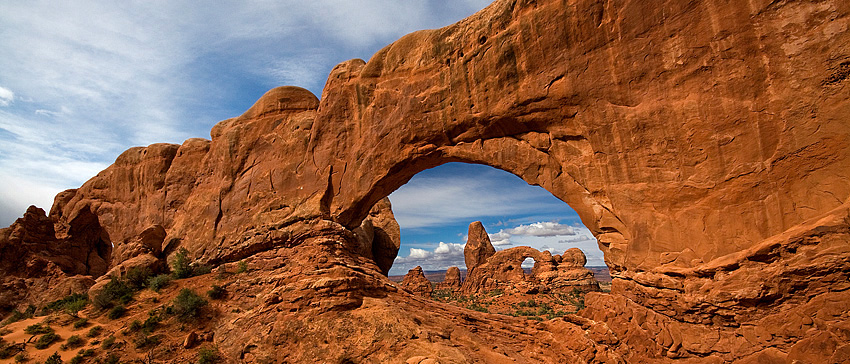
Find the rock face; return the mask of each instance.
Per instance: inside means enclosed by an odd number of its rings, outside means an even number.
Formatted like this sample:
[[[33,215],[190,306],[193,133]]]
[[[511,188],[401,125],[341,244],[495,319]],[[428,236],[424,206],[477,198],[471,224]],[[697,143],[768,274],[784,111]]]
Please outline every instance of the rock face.
[[[539,251],[531,247],[521,246],[507,249],[497,252],[468,272],[467,278],[462,285],[462,291],[467,294],[484,293],[499,289],[507,292],[530,293],[528,294],[554,292],[569,293],[577,290],[582,292],[599,291],[599,286],[591,271],[585,268],[586,258],[582,251],[577,248],[571,248],[562,255],[553,256],[547,251]],[[526,258],[532,258],[535,262],[530,275],[526,274],[521,265]],[[486,233],[479,223],[476,230]],[[468,250],[469,254],[476,254],[476,250]]]
[[[444,290],[459,291],[462,285],[461,276],[460,271],[458,267],[453,266],[448,268],[446,272],[444,281],[436,284],[436,289]]]
[[[94,282],[90,275],[99,276],[107,271],[112,248],[100,239],[98,228],[91,225],[92,215],[80,214],[75,220],[79,227],[58,236],[54,229],[54,221],[46,216],[44,210],[31,205],[22,218],[17,219],[11,226],[0,230],[0,301],[0,310],[22,308],[30,304],[42,305],[72,293],[85,293]]]
[[[316,305],[343,311],[372,300],[389,300],[414,311],[427,309],[383,287],[381,274],[394,258],[393,242],[376,242],[373,217],[371,247],[364,222],[376,204],[419,172],[447,162],[482,163],[511,172],[568,203],[597,238],[613,277],[612,294],[591,294],[585,316],[540,326],[534,333],[564,338],[534,358],[539,361],[566,362],[616,359],[636,362],[677,358],[721,362],[828,357],[847,348],[848,281],[850,277],[850,142],[850,51],[850,4],[846,1],[678,1],[501,0],[452,26],[408,34],[375,54],[369,61],[350,60],[331,70],[321,100],[302,88],[282,87],[270,91],[241,116],[220,122],[211,130],[211,140],[189,139],[181,145],[159,144],[127,150],[113,164],[79,188],[58,194],[49,216],[56,239],[75,248],[62,251],[88,260],[41,259],[94,277],[119,264],[99,247],[135,254],[136,248],[124,248],[153,225],[163,228],[162,256],[187,247],[192,258],[215,265],[275,251],[290,257],[308,242],[338,269],[319,273],[292,267],[281,275],[314,279]],[[244,354],[247,331],[222,329],[221,348],[234,357]],[[468,327],[450,311],[443,311],[428,327]],[[527,324],[494,318],[485,325],[495,330],[522,331]],[[3,230],[4,238],[50,235],[45,222],[22,234]],[[257,350],[274,353],[277,346],[308,348],[308,343],[263,341]],[[472,342],[486,344],[494,335],[464,333]],[[370,352],[340,338],[337,344],[368,356]],[[399,355],[416,354],[413,344],[400,344]],[[344,315],[322,318],[328,327],[336,327]],[[25,256],[48,256],[50,246],[42,246]],[[361,318],[362,331],[385,323]],[[3,273],[26,270],[21,264],[3,267]],[[331,349],[302,359],[331,358]],[[361,288],[378,289],[364,300]],[[487,361],[484,353],[469,349],[478,360]]]
[[[467,242],[464,248],[464,258],[468,273],[470,273],[479,265],[487,261],[487,259],[495,254],[495,249],[492,245],[488,235],[480,221],[475,221],[470,224],[468,230],[468,237]]]
[[[433,291],[432,283],[425,277],[422,267],[418,266],[410,270],[404,277],[401,283],[402,288],[414,294],[424,297],[430,298]]]

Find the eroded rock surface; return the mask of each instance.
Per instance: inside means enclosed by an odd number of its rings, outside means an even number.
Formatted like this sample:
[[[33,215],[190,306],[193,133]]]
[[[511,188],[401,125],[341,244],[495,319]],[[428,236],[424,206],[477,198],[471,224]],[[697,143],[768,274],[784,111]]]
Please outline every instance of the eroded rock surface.
[[[462,285],[460,269],[454,266],[450,267],[446,270],[445,279],[441,282],[437,283],[435,288],[437,289],[444,290],[459,291]]]
[[[116,251],[136,252],[123,247],[153,225],[163,228],[162,256],[185,246],[193,259],[216,265],[286,249],[294,255],[300,245],[316,239],[316,224],[335,224],[352,235],[343,248],[319,244],[326,259],[344,255],[338,270],[314,275],[310,264],[285,272],[291,281],[323,279],[312,300],[319,307],[337,307],[336,316],[321,316],[326,325],[305,328],[313,334],[348,327],[335,317],[355,315],[364,302],[398,304],[397,312],[427,312],[423,303],[388,292],[359,302],[349,287],[381,287],[381,275],[395,254],[389,242],[376,244],[373,217],[371,249],[353,231],[362,226],[376,204],[420,171],[448,162],[482,163],[503,169],[547,190],[573,207],[598,240],[613,275],[612,294],[592,294],[585,316],[541,324],[540,329],[525,329],[527,323],[451,311],[429,317],[431,327],[466,327],[465,339],[451,344],[489,346],[489,340],[502,334],[558,338],[531,360],[557,362],[602,360],[604,354],[639,361],[683,359],[709,362],[828,357],[847,350],[848,298],[850,195],[849,123],[850,3],[843,1],[607,1],[499,1],[450,27],[411,33],[376,53],[369,62],[350,60],[332,69],[320,100],[302,88],[282,87],[270,91],[241,116],[220,122],[211,130],[211,140],[189,139],[181,145],[159,144],[127,150],[113,164],[79,188],[58,194],[49,216],[56,240],[75,246],[43,264],[94,276],[122,263],[85,247],[115,245]],[[239,356],[253,336],[268,329],[295,330],[299,319],[316,311],[269,311],[251,313],[266,320],[253,331],[223,330],[215,336],[229,354]],[[308,349],[317,342],[296,343],[267,339],[252,349],[268,353],[285,352],[276,347]],[[309,359],[326,358],[339,350],[378,356],[342,338],[330,338],[340,344]],[[364,335],[384,327],[383,317],[357,320]],[[397,341],[392,349],[413,356],[424,355],[416,345]],[[28,284],[14,284],[1,292],[17,300]],[[23,255],[47,256],[53,247],[42,246]],[[50,236],[45,223],[26,236]],[[2,272],[27,272],[28,265],[16,263]],[[515,345],[504,355],[535,351]],[[66,258],[85,252],[86,264]],[[710,340],[696,342],[693,333],[705,333]],[[282,315],[290,326],[272,324]],[[1,234],[10,242],[14,226]]]
[[[495,253],[495,249],[492,244],[486,231],[480,221],[471,222],[468,229],[468,236],[466,244],[464,247],[464,258],[467,272],[472,272],[478,266],[484,262]]]
[[[421,266],[417,266],[416,268],[410,269],[403,279],[400,285],[402,288],[412,293],[423,297],[430,298],[433,291],[433,287],[430,281],[425,276]]]
[[[525,246],[521,246],[498,251],[476,264],[473,269],[468,268],[468,275],[462,286],[462,291],[467,294],[483,293],[498,290],[514,293],[546,293],[550,292],[561,293],[599,291],[599,286],[591,271],[584,267],[586,260],[584,253],[578,248],[571,248],[562,255],[553,256],[547,251],[541,251]],[[465,260],[477,262],[481,249],[465,249]],[[476,222],[470,225],[470,236],[472,236],[473,227],[478,236],[488,236],[480,222]],[[530,274],[526,274],[521,265],[526,258],[532,258],[535,262]],[[488,238],[485,243],[492,249]]]

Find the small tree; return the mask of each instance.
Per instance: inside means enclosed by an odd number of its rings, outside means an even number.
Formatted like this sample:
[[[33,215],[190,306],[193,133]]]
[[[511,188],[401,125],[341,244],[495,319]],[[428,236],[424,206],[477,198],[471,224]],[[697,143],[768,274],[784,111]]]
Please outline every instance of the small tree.
[[[183,288],[179,293],[177,297],[173,300],[173,311],[179,320],[184,321],[188,321],[196,319],[200,314],[203,307],[208,304],[206,300],[205,300],[193,291],[187,288]]]
[[[58,352],[54,352],[45,362],[45,364],[62,364],[63,362],[60,355],[59,356]]]
[[[189,261],[188,255],[188,251],[184,248],[180,248],[176,253],[171,265],[172,267],[172,275],[177,279],[187,278],[191,277],[193,271]]]

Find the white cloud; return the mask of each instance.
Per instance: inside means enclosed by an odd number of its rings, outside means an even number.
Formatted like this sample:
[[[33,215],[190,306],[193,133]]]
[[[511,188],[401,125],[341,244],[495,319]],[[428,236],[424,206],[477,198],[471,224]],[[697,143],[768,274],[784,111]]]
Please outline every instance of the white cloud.
[[[510,241],[511,235],[503,230],[493,234],[488,234],[492,245],[497,246],[502,246],[510,245],[514,244]]]
[[[0,106],[9,106],[9,105],[14,99],[14,92],[8,89],[1,86],[0,87]]]
[[[405,2],[382,0],[259,1],[255,2],[223,1],[211,6],[199,6],[193,1],[59,3],[38,0],[21,2],[0,2],[0,22],[3,26],[0,48],[4,50],[0,62],[0,105],[4,113],[0,114],[0,178],[10,175],[18,176],[22,185],[50,196],[38,196],[30,202],[53,200],[52,191],[77,187],[129,147],[160,142],[180,143],[190,137],[208,137],[210,128],[218,121],[241,114],[262,92],[282,84],[301,86],[319,94],[329,71],[336,63],[352,58],[368,58],[379,48],[411,31],[447,25],[484,7],[490,0],[466,0],[443,4],[427,1]],[[29,203],[11,200],[8,193],[1,195],[0,205],[5,210],[23,211]],[[13,221],[0,215],[0,227]],[[11,183],[3,181],[3,192],[10,191]]]
[[[464,245],[460,244],[439,242],[436,248],[432,251],[416,248],[410,248],[410,254],[406,257],[397,257],[394,262],[391,274],[404,274],[408,270],[416,266],[421,266],[426,270],[440,270],[445,269],[451,266],[465,267],[464,257],[463,255]]]
[[[521,235],[545,237],[555,236],[574,235],[576,234],[574,230],[571,226],[561,224],[557,222],[537,222],[531,224],[518,226],[514,228],[503,230],[507,233],[513,235]]]
[[[511,186],[507,186],[499,180],[492,178],[492,173],[481,176],[416,177],[390,195],[397,221],[405,228],[439,227],[458,221],[473,221],[484,217],[536,213],[542,211],[563,210],[563,203],[552,198],[550,193],[539,187],[524,188],[518,191]],[[493,169],[494,174],[504,172]],[[547,195],[545,202],[540,198]]]

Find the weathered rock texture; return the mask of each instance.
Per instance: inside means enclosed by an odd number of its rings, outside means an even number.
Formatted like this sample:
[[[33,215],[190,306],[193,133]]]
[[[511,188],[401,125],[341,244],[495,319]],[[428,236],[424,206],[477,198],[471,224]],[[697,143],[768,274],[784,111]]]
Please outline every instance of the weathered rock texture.
[[[410,270],[404,277],[400,285],[404,289],[412,293],[423,297],[430,298],[433,291],[433,287],[430,281],[425,276],[422,267],[418,266]]]
[[[444,290],[459,291],[462,285],[460,269],[454,266],[450,267],[446,270],[445,279],[441,282],[437,283],[435,288],[437,289]]]
[[[594,278],[593,273],[584,267],[586,260],[585,256],[579,248],[570,248],[563,256],[559,255],[552,256],[548,251],[539,251],[531,247],[521,246],[507,249],[497,252],[469,273],[462,286],[462,291],[467,294],[484,293],[495,290],[501,290],[512,293],[546,293],[551,292],[570,293],[574,291],[587,292],[600,290],[598,283]],[[525,273],[521,265],[526,258],[534,259],[534,265],[529,275]]]
[[[350,60],[332,69],[320,101],[306,90],[287,86],[270,91],[242,116],[221,122],[212,129],[211,140],[191,139],[180,145],[157,144],[124,152],[114,164],[78,188],[58,195],[49,216],[59,241],[78,245],[67,254],[89,256],[89,247],[115,244],[116,250],[156,224],[165,230],[162,255],[186,246],[192,257],[216,265],[279,249],[296,251],[321,224],[335,222],[349,231],[359,228],[375,204],[420,171],[448,162],[482,163],[503,169],[547,190],[571,205],[598,239],[614,278],[611,295],[593,295],[592,322],[579,319],[540,328],[561,339],[537,359],[544,361],[598,360],[611,350],[631,361],[666,360],[672,357],[708,361],[820,358],[847,351],[847,294],[850,265],[850,163],[849,154],[850,2],[839,0],[805,1],[689,1],[499,0],[482,11],[449,27],[411,33],[376,53],[369,62]],[[377,287],[394,249],[373,242],[371,250],[357,234],[326,250],[325,257],[346,256],[336,273],[286,265],[287,274],[325,281],[317,296],[335,297],[348,286]],[[216,333],[226,353],[238,356],[246,330]],[[418,311],[423,306],[389,292],[384,300]],[[502,323],[487,328],[513,334],[525,324],[488,318]],[[284,341],[265,341],[258,350],[275,353],[274,347],[302,345]],[[594,346],[569,337],[574,332],[597,333]],[[95,275],[121,263],[113,259],[108,266],[87,265],[88,274]],[[465,319],[447,315],[434,317],[452,327]],[[340,336],[337,344],[358,353],[376,353],[354,347]],[[384,325],[363,317],[363,331]],[[700,331],[713,339],[692,344]],[[616,349],[601,348],[602,343],[616,343]]]
[[[480,221],[471,222],[468,229],[467,241],[464,247],[464,258],[467,272],[471,272],[479,265],[487,261],[487,259],[495,254],[495,249],[492,244],[486,231]]]

